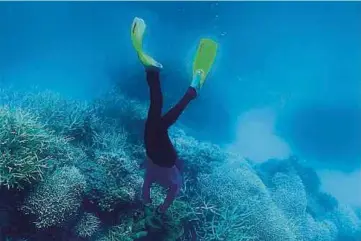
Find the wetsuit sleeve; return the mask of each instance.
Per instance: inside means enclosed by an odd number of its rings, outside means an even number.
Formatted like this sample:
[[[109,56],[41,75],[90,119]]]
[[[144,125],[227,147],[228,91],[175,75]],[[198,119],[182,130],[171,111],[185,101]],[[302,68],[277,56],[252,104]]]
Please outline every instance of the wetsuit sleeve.
[[[145,176],[142,189],[142,195],[143,201],[145,204],[150,203],[151,203],[150,192],[151,185],[152,181],[151,176],[147,173],[146,172]]]
[[[180,190],[180,185],[176,184],[173,184],[169,189],[167,193],[167,196],[165,200],[164,199],[163,207],[164,211],[168,209],[170,205],[171,205],[178,194],[179,194]]]

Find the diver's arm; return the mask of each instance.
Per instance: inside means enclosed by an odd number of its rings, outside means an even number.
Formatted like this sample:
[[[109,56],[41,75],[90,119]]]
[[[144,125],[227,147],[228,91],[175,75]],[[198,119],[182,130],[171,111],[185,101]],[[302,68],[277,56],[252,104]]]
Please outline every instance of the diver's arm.
[[[164,213],[170,206],[171,205],[178,194],[180,190],[180,186],[176,184],[172,184],[167,193],[166,199],[164,201],[162,205],[160,205],[159,210],[159,212]]]
[[[143,202],[144,204],[148,204],[152,202],[151,199],[150,194],[150,190],[152,181],[150,175],[146,173],[145,176],[142,189],[142,194]]]

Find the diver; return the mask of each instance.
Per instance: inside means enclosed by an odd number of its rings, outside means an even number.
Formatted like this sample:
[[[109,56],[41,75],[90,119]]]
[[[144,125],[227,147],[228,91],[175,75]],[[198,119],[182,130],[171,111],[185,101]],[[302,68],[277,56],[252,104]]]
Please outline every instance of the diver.
[[[156,209],[160,213],[165,213],[179,193],[182,186],[183,180],[182,174],[183,170],[183,162],[180,160],[168,134],[168,129],[174,124],[191,101],[196,98],[214,61],[216,55],[217,45],[215,42],[209,39],[201,39],[193,65],[193,77],[190,85],[184,95],[179,102],[164,115],[162,115],[163,99],[160,81],[160,73],[163,66],[148,55],[144,53],[142,43],[146,26],[144,20],[136,17],[132,23],[131,34],[132,43],[137,53],[138,57],[145,69],[146,75],[146,79],[150,92],[150,104],[147,119],[145,124],[144,141],[147,157],[145,161],[141,166],[145,171],[144,180],[142,190],[142,198],[145,205],[151,205],[150,189],[152,183],[157,183],[163,187],[168,188],[167,195],[163,203]]]

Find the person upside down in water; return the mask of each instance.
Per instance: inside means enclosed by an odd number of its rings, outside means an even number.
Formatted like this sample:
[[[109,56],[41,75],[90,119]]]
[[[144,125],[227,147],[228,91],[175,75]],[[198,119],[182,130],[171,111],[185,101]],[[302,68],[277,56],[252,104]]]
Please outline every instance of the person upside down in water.
[[[150,93],[150,105],[148,111],[147,119],[145,124],[144,139],[145,148],[147,157],[142,166],[145,170],[144,180],[142,190],[142,198],[145,205],[151,204],[150,190],[152,183],[157,183],[166,188],[168,188],[167,195],[163,203],[158,207],[157,211],[163,213],[168,209],[180,191],[182,186],[183,180],[182,174],[183,170],[183,161],[180,160],[168,134],[168,129],[175,123],[191,101],[196,98],[214,61],[217,46],[215,42],[209,39],[202,39],[198,47],[198,50],[194,61],[192,82],[179,102],[164,115],[162,115],[163,99],[160,80],[160,73],[163,66],[142,51],[142,41],[144,32],[146,27],[144,21],[139,18],[135,18],[132,25],[131,34],[133,45],[137,52],[138,57],[145,68],[146,78]]]
[[[155,182],[168,189],[167,197],[159,208],[159,212],[165,212],[178,194],[182,185],[182,179],[183,163],[178,157],[177,153],[172,143],[168,134],[169,127],[173,125],[190,102],[197,96],[197,90],[193,87],[189,87],[182,99],[162,117],[162,110],[163,100],[160,83],[159,70],[150,68],[146,68],[146,77],[150,92],[150,106],[148,111],[148,115],[145,126],[144,140],[147,157],[145,165],[146,172],[145,173],[143,188],[143,199],[146,204],[151,203],[150,194],[150,188],[152,183]]]

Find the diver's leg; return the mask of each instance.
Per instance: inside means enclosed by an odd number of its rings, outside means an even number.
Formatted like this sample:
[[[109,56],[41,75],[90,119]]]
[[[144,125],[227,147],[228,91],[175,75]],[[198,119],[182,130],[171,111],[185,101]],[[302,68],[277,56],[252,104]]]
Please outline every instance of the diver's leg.
[[[146,69],[146,77],[150,92],[150,106],[148,112],[147,122],[152,124],[156,124],[160,122],[163,103],[163,98],[161,90],[160,79],[159,74],[159,70],[155,69]]]
[[[163,102],[163,98],[161,90],[159,75],[159,70],[150,69],[146,68],[146,78],[149,86],[150,94],[150,104],[147,119],[145,124],[144,137],[144,144],[148,158],[154,150],[155,146],[157,145],[157,141],[159,130],[161,123],[161,115]]]
[[[162,118],[162,124],[165,128],[169,128],[170,126],[174,124],[179,117],[190,102],[197,96],[197,92],[195,88],[191,87],[190,86],[180,101],[165,114]]]

